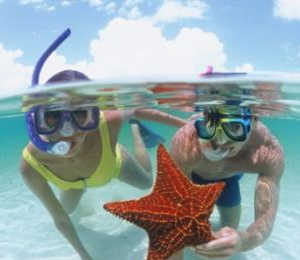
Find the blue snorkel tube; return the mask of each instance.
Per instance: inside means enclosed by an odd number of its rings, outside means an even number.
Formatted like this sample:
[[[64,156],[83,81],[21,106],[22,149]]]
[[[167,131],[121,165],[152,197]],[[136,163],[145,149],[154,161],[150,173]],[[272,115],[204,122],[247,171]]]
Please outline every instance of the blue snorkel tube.
[[[39,135],[36,130],[33,118],[34,113],[37,111],[38,107],[32,107],[26,114],[26,124],[28,133],[30,138],[32,142],[36,147],[42,151],[53,154],[59,155],[63,155],[67,154],[71,146],[71,142],[61,141],[52,143],[44,141]],[[39,84],[39,78],[41,70],[44,64],[47,59],[66,39],[71,33],[71,30],[68,28],[49,46],[39,59],[35,66],[34,71],[32,76],[31,87],[33,87]]]
[[[32,87],[39,84],[39,78],[41,70],[45,62],[52,53],[68,38],[71,33],[71,30],[68,28],[60,35],[58,37],[45,51],[41,56],[36,64],[34,68],[34,71],[32,76],[31,85]]]

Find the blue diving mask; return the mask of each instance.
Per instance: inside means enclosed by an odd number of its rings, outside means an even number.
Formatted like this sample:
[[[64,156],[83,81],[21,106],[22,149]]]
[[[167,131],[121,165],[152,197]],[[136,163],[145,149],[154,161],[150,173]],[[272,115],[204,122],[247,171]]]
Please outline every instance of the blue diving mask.
[[[228,141],[228,140],[236,142],[242,142],[246,141],[249,136],[251,129],[251,123],[252,117],[249,108],[243,107],[241,113],[232,113],[224,109],[205,109],[203,117],[197,118],[194,122],[194,126],[203,150],[204,155],[211,161],[217,161],[223,159],[229,153],[229,149],[224,149],[220,147],[212,147],[210,140],[216,139],[218,144],[222,145]]]
[[[248,108],[242,107],[242,114],[235,114],[225,113],[218,111],[204,111],[204,117],[196,119],[194,123],[195,128],[199,138],[210,140],[214,138],[219,131],[224,132],[227,137],[233,141],[240,142],[245,141],[251,129],[251,121],[252,117]]]

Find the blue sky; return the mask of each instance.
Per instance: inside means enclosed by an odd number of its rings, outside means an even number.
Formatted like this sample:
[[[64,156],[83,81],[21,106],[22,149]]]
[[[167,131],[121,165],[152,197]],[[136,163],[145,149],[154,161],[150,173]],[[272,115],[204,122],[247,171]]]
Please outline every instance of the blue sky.
[[[29,85],[34,64],[45,49],[68,26],[73,32],[67,40],[49,59],[42,70],[41,83],[54,73],[64,69],[78,69],[95,79],[103,77],[149,75],[195,74],[205,70],[207,65],[213,65],[216,70],[237,71],[273,71],[300,72],[300,0],[160,0],[126,0],[122,1],[88,0],[49,1],[45,0],[0,0],[0,89],[19,88]]]

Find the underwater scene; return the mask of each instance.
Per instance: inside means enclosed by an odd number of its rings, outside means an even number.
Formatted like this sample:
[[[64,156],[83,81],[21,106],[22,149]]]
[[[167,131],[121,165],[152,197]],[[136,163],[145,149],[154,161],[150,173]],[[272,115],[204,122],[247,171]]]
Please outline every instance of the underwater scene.
[[[100,0],[0,0],[0,260],[200,260],[204,259],[255,260],[298,260],[300,255],[300,193],[298,185],[300,181],[300,37],[300,0],[251,1],[243,0],[126,0],[122,1]]]
[[[51,107],[53,111],[75,108],[99,107],[101,120],[102,112],[112,111],[155,110],[185,120],[187,124],[195,125],[196,120],[203,115],[207,108],[224,107],[229,111],[238,111],[242,108],[247,108],[251,115],[267,127],[277,140],[282,148],[284,157],[284,170],[278,186],[280,190],[279,203],[273,229],[265,241],[256,247],[233,255],[227,259],[298,259],[299,252],[300,206],[298,201],[299,193],[297,186],[300,180],[298,172],[299,164],[300,101],[299,78],[287,75],[221,75],[212,77],[198,78],[189,77],[176,79],[134,80],[130,79],[121,81],[112,80],[44,86],[38,86],[21,94],[15,93],[1,97],[0,104],[0,152],[0,259],[6,260],[47,259],[51,260],[68,259],[124,259],[137,260],[146,259],[149,246],[149,238],[144,229],[110,213],[102,207],[107,203],[141,198],[157,189],[152,185],[140,188],[135,187],[134,181],[114,178],[99,187],[85,188],[79,203],[69,215],[70,219],[83,246],[91,258],[81,258],[54,223],[53,219],[41,201],[46,199],[37,195],[39,191],[30,189],[30,181],[26,181],[20,172],[21,166],[22,151],[33,137],[28,134],[28,111],[35,107]],[[157,153],[162,142],[168,154],[175,146],[172,140],[184,126],[173,126],[163,122],[157,122],[139,118],[141,137],[146,138],[143,132],[146,128],[158,141],[147,148],[152,167],[154,182],[159,171],[162,177],[174,168],[171,163],[166,164],[167,154]],[[255,206],[255,201],[261,194],[254,194],[260,172],[245,172],[239,181],[242,211],[238,230],[243,232],[252,224],[259,213]],[[131,154],[135,153],[133,134],[130,123],[124,119],[117,141]],[[184,250],[183,259],[188,260],[202,259],[189,244]],[[219,228],[219,212],[215,206],[209,221],[216,232]],[[234,130],[223,125],[216,135],[221,135],[230,130],[233,138],[238,136]],[[261,203],[265,208],[271,195],[264,189]],[[171,237],[159,238],[173,244],[181,238],[170,231],[175,240]],[[49,186],[55,195],[59,198],[60,189],[49,180]],[[179,213],[174,208],[166,216],[171,223]],[[145,216],[156,208],[146,201],[142,206],[149,206],[150,212],[146,210]],[[227,155],[212,159],[215,164],[222,162]],[[175,175],[168,180],[171,188],[173,182],[180,186],[181,181],[173,180]],[[201,204],[208,199],[206,195],[195,202]],[[234,156],[231,162],[232,167],[239,162]],[[268,220],[263,220],[261,227],[268,226]],[[274,151],[268,151],[263,160],[268,160],[268,154]],[[186,136],[186,142],[190,142],[190,136]],[[160,203],[159,198],[151,203]],[[192,148],[189,153],[194,154]],[[163,228],[157,232],[161,234]],[[204,229],[200,233],[208,232]]]

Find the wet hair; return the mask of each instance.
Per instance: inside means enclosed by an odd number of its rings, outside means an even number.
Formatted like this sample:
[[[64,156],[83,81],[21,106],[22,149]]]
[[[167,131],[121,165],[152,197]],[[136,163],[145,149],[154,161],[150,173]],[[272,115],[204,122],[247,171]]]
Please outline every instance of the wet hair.
[[[63,70],[65,71],[61,71],[55,74],[49,79],[47,80],[46,84],[53,83],[69,82],[76,81],[90,81],[90,80],[86,75],[81,72],[74,70]]]
[[[248,108],[241,106],[232,106],[224,105],[222,106],[206,107],[203,112],[207,115],[215,113],[226,114],[240,115],[244,115],[245,111],[245,108],[250,114],[250,108]]]

